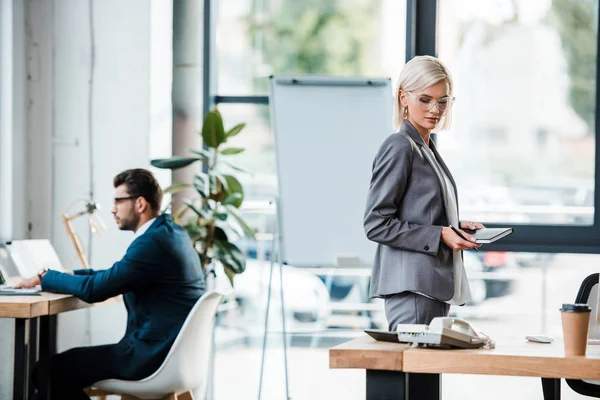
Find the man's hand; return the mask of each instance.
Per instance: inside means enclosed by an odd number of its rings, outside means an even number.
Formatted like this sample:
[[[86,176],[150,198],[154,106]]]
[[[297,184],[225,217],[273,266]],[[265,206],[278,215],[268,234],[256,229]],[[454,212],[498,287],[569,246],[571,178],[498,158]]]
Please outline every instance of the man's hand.
[[[38,285],[41,285],[41,281],[40,276],[36,275],[33,277],[28,279],[22,280],[13,286],[13,288],[17,289],[24,288],[33,288]]]

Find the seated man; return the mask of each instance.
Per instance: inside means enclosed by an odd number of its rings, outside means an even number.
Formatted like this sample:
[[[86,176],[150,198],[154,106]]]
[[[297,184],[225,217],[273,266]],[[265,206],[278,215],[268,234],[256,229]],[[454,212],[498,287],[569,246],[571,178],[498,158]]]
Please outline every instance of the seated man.
[[[77,348],[52,356],[50,360],[40,360],[34,368],[33,381],[40,398],[47,398],[49,382],[52,399],[89,399],[82,389],[98,381],[113,378],[127,380],[138,380],[153,374],[163,362],[191,309],[205,291],[205,283],[199,259],[185,230],[173,222],[169,215],[160,214],[162,191],[152,174],[144,169],[135,169],[122,172],[114,178],[115,195],[112,212],[119,229],[135,231],[134,239],[123,258],[107,270],[77,270],[73,275],[50,270],[43,270],[35,277],[22,282],[19,287],[32,287],[40,283],[44,291],[71,294],[89,303],[98,302],[122,294],[128,314],[126,332],[119,343],[108,345]]]

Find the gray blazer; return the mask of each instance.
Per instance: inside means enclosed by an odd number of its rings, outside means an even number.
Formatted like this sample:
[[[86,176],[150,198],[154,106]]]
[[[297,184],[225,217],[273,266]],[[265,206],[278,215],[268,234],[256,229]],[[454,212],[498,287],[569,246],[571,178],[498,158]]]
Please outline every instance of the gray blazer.
[[[398,133],[393,134],[384,141],[374,159],[364,218],[364,227],[367,238],[378,243],[372,273],[370,291],[371,297],[382,297],[407,291],[415,291],[443,301],[450,300],[454,294],[454,275],[452,250],[441,241],[442,226],[448,226],[440,180],[424,153],[425,142],[411,123],[405,120]],[[456,183],[431,140],[430,148],[452,182],[456,193]],[[404,134],[411,136],[413,143]]]

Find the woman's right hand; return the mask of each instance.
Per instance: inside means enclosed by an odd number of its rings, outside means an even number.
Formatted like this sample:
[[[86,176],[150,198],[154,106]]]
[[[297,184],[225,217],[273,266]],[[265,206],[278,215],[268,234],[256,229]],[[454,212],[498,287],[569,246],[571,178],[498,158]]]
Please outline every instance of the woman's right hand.
[[[462,230],[459,229],[462,235],[469,240],[465,240],[460,237],[449,227],[442,227],[441,239],[443,243],[444,243],[454,251],[459,251],[467,249],[472,249],[477,248],[481,246],[481,244],[474,243],[474,241],[470,235]]]

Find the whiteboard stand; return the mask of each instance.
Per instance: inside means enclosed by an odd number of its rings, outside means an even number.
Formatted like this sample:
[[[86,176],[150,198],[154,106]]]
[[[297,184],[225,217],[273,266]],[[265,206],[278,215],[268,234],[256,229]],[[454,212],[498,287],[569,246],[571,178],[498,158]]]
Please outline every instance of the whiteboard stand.
[[[283,296],[282,263],[297,266],[329,265],[337,254],[353,254],[369,264],[375,253],[375,243],[366,239],[363,228],[363,215],[372,169],[372,161],[382,142],[394,131],[392,126],[393,92],[390,78],[346,77],[300,75],[296,76],[270,76],[269,104],[277,166],[278,192],[276,212],[276,232],[272,242],[271,264],[261,371],[261,384],[262,379],[273,271],[275,260],[279,261],[284,347],[287,392],[287,355]],[[327,240],[316,240],[326,232]]]
[[[372,172],[372,161],[382,142],[395,131],[392,125],[393,95],[390,78],[310,76],[272,76],[270,82],[270,111],[277,166],[278,191],[277,218],[279,224],[280,248],[279,252],[284,263],[296,266],[330,265],[338,256],[347,254],[359,257],[363,264],[372,264],[377,245],[366,238],[363,226],[364,211]],[[316,240],[325,235],[328,240]],[[337,264],[345,265],[343,260]]]
[[[272,291],[273,271],[275,266],[275,262],[278,262],[279,268],[280,290],[280,294],[282,321],[282,335],[284,355],[284,371],[285,377],[286,399],[290,400],[289,391],[288,375],[287,352],[287,342],[286,325],[284,301],[283,290],[283,267],[279,255],[280,246],[278,244],[279,241],[278,216],[277,206],[275,212],[276,219],[275,230],[273,234],[270,258],[270,265],[269,280],[267,292],[267,302],[265,316],[263,341],[258,395],[258,399],[261,400],[264,367],[267,343],[268,331],[268,325],[270,305]]]

